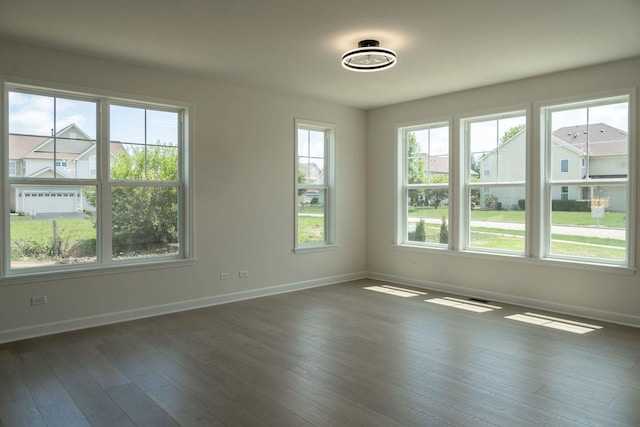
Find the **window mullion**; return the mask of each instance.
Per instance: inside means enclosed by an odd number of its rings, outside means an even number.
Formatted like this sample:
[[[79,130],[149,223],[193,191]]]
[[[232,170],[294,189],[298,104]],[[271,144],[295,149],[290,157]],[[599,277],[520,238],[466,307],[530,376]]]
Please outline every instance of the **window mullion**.
[[[99,181],[98,188],[98,199],[102,205],[97,209],[98,219],[98,242],[100,242],[98,250],[98,258],[99,262],[107,264],[112,261],[112,218],[111,199],[110,164],[110,104],[108,100],[104,99],[100,99],[99,109],[100,115],[98,122],[98,134],[101,139],[97,142],[99,147],[97,160]]]

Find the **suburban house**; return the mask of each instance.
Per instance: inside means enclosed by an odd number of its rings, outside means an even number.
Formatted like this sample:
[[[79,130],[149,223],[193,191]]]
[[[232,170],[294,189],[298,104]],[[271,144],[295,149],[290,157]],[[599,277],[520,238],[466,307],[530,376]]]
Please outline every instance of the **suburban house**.
[[[608,211],[625,211],[627,204],[626,197],[623,190],[613,186],[590,186],[586,180],[590,178],[626,178],[628,173],[628,133],[604,123],[563,127],[552,131],[551,173],[555,178],[565,180],[585,180],[585,185],[569,185],[553,186],[551,200],[582,200],[601,199],[605,201]],[[480,182],[524,182],[526,171],[522,168],[508,166],[524,164],[522,157],[526,154],[525,143],[526,130],[522,130],[480,158]],[[518,209],[518,200],[522,198],[522,192],[510,187],[494,188],[483,195],[491,194],[497,198],[503,209]]]
[[[14,176],[44,179],[58,178],[73,179],[96,178],[96,142],[79,127],[74,124],[69,124],[52,137],[44,137],[16,134],[9,134],[9,176]],[[95,209],[87,201],[80,186],[74,187],[57,187],[53,185],[23,185],[12,186],[10,197],[10,211],[32,216],[42,213],[71,213]],[[112,155],[125,151],[121,143],[111,143],[110,147]]]

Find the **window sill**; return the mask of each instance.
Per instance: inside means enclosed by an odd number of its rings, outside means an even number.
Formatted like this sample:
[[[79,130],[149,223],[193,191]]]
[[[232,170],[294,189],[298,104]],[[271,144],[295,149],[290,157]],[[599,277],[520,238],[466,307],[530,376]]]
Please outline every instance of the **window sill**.
[[[79,267],[73,270],[57,271],[31,271],[23,273],[15,273],[0,279],[0,286],[7,285],[13,285],[46,281],[72,279],[95,276],[108,275],[133,272],[192,266],[196,262],[193,257],[188,259],[174,259],[152,262],[133,264],[114,264],[108,265]]]
[[[582,261],[570,259],[550,258],[541,258],[525,257],[522,253],[490,252],[466,250],[462,251],[453,250],[443,247],[421,245],[401,244],[396,244],[393,246],[400,250],[414,252],[430,252],[450,256],[480,259],[495,260],[499,258],[509,259],[509,262],[519,262],[530,265],[535,265],[549,267],[556,267],[574,269],[578,270],[633,275],[637,269],[631,266]]]
[[[301,254],[317,252],[328,251],[332,251],[336,250],[339,246],[334,244],[329,244],[325,245],[311,246],[307,246],[297,247],[292,250],[296,254]]]

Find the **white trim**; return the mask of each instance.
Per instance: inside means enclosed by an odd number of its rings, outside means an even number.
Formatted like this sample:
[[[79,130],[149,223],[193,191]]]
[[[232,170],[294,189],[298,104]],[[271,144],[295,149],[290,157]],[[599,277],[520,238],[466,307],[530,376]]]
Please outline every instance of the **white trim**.
[[[535,309],[550,311],[561,314],[572,315],[602,321],[635,327],[640,327],[640,316],[630,315],[567,304],[557,303],[550,301],[512,295],[441,283],[373,272],[368,272],[368,278],[388,282],[399,285],[414,286],[424,289],[445,292],[468,297],[473,297],[491,301],[522,306]]]
[[[232,293],[147,307],[124,311],[114,312],[23,327],[0,331],[0,344],[3,343],[47,335],[133,320],[219,305],[223,304],[279,294],[367,278],[367,272],[359,272],[292,283],[253,290]]]
[[[316,248],[324,246],[334,250],[336,239],[335,232],[336,228],[335,224],[336,214],[335,204],[336,198],[335,172],[336,152],[335,145],[337,129],[337,125],[330,123],[294,118],[294,232],[293,253],[306,252],[306,248]],[[324,178],[322,184],[306,184],[301,187],[308,189],[317,189],[325,192],[324,223],[324,242],[301,243],[298,241],[299,199],[298,167],[299,163],[298,144],[299,146],[298,135],[300,130],[315,131],[324,133]]]
[[[64,178],[54,178],[12,177],[6,180],[3,187],[5,196],[2,200],[5,212],[9,212],[9,185],[25,184],[50,186],[54,184],[69,187],[77,185],[91,185],[97,189],[98,205],[104,208],[97,208],[97,237],[99,244],[95,263],[91,263],[86,268],[90,269],[119,267],[126,264],[133,263],[141,265],[148,264],[157,269],[157,263],[168,261],[169,266],[174,265],[176,258],[183,262],[192,262],[194,257],[193,221],[194,215],[192,180],[192,145],[190,140],[193,105],[188,103],[114,92],[55,83],[0,76],[3,95],[2,110],[8,106],[8,94],[12,91],[29,94],[50,96],[93,102],[96,107],[96,135],[95,140],[91,138],[81,129],[77,128],[89,141],[94,141],[96,145],[96,168],[97,176],[84,179],[71,179],[58,172]],[[179,156],[179,176],[176,180],[159,182],[146,180],[130,181],[111,181],[109,174],[110,158],[109,113],[112,105],[142,108],[149,110],[175,112],[178,117],[178,141],[176,146]],[[158,257],[149,262],[146,258],[137,258],[127,262],[111,259],[111,211],[111,189],[114,185],[136,187],[177,187],[179,192],[179,225],[180,251],[177,257]],[[20,276],[33,277],[34,269],[11,269],[10,252],[6,249],[0,265],[0,286]],[[71,265],[64,266],[50,266],[38,268],[38,273],[53,274],[58,271],[67,273],[71,270],[84,270],[85,266]],[[9,220],[1,217],[3,223],[1,236],[6,237],[1,243],[7,249],[9,244],[8,240]],[[8,135],[8,115],[5,111],[2,117],[3,124],[2,129],[3,135]],[[5,144],[2,159],[8,159],[8,149]],[[59,132],[65,131],[74,125],[68,125]],[[41,144],[46,144],[51,138]]]

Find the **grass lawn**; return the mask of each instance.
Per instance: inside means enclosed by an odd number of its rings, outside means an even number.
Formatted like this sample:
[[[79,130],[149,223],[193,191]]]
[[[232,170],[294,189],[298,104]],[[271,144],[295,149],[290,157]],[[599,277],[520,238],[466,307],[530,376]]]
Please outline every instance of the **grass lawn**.
[[[552,234],[551,254],[555,255],[593,258],[607,260],[624,260],[626,249],[626,241],[618,239]],[[485,227],[473,227],[471,231],[470,247],[481,249],[493,249],[520,252],[525,252],[525,232],[521,230],[513,230]],[[440,227],[432,224],[425,224],[426,237],[425,242],[430,243],[439,243]]]
[[[46,248],[50,248],[53,240],[53,219],[43,220],[35,220],[27,216],[17,216],[11,217],[10,224],[10,232],[12,251],[12,259],[19,258],[21,251],[37,252],[46,250]],[[96,230],[89,219],[66,218],[56,218],[57,230],[57,235],[60,242],[61,249],[65,251],[75,246],[81,242],[95,242],[96,238]]]
[[[11,217],[10,226],[11,240],[14,241],[22,239],[27,240],[38,240],[51,238],[53,234],[53,220],[34,220],[30,217],[26,216]],[[56,220],[57,224],[58,234],[59,238],[71,238],[81,240],[96,238],[96,230],[92,222],[88,219],[66,218],[61,218]]]
[[[471,210],[471,220],[524,223],[525,219],[525,211],[509,211]],[[568,212],[554,211],[552,214],[552,221],[553,225],[591,226],[596,225],[596,219],[591,217],[591,212]],[[440,207],[437,209],[430,207],[410,207],[408,213],[410,217],[421,218],[441,219],[444,216],[448,218],[448,207]],[[622,212],[607,212],[604,218],[600,218],[599,222],[601,227],[617,228],[626,228],[626,214]]]
[[[298,243],[316,243],[325,241],[324,217],[314,216],[298,216]]]

